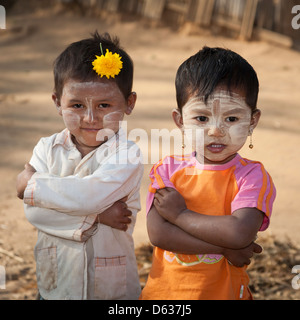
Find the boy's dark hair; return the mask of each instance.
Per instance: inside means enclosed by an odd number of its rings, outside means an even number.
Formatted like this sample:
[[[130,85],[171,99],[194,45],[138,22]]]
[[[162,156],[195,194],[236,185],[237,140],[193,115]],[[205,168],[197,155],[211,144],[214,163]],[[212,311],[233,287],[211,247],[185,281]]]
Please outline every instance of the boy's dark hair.
[[[111,81],[115,81],[126,99],[127,99],[132,90],[133,76],[133,63],[130,57],[119,45],[119,39],[116,37],[112,39],[108,32],[101,35],[96,31],[91,38],[85,39],[71,44],[58,56],[54,62],[54,79],[55,85],[54,90],[58,98],[60,99],[62,94],[63,88],[67,80],[72,79],[80,81],[96,81],[102,79],[93,69],[92,62],[96,59],[96,55],[101,57],[100,42],[102,45],[104,55],[107,49],[113,53],[119,54],[123,63],[123,67],[120,73],[114,78],[110,78]]]
[[[233,51],[221,48],[210,48],[205,46],[202,50],[185,61],[179,68],[177,72],[175,86],[176,84],[176,95],[178,107],[181,113],[183,107],[192,96],[204,96],[205,103],[209,97],[214,91],[218,85],[226,85],[229,92],[235,88],[241,89],[245,92],[246,102],[254,113],[256,109],[259,87],[258,79],[255,71],[247,61],[239,55]]]

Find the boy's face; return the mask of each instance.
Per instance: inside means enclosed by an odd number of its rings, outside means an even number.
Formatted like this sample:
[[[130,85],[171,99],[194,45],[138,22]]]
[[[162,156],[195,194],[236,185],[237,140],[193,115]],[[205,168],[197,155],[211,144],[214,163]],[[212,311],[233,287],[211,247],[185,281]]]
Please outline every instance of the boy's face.
[[[132,111],[134,107],[136,99],[135,93],[131,93],[127,101],[115,82],[104,79],[99,79],[99,81],[82,82],[71,79],[65,83],[60,101],[54,93],[52,97],[58,109],[59,113],[63,118],[65,124],[73,136],[74,142],[80,151],[84,149],[89,150],[95,149],[119,130],[121,122],[125,114],[129,115]]]
[[[235,90],[230,93],[219,86],[209,98],[205,105],[203,99],[196,97],[191,97],[182,110],[182,116],[178,111],[174,111],[173,116],[175,122],[184,132],[187,139],[197,153],[197,159],[201,162],[207,164],[223,164],[233,159],[238,151],[243,147],[248,137],[257,125],[261,113],[258,109],[252,116],[250,107],[246,104],[243,92],[239,90]]]

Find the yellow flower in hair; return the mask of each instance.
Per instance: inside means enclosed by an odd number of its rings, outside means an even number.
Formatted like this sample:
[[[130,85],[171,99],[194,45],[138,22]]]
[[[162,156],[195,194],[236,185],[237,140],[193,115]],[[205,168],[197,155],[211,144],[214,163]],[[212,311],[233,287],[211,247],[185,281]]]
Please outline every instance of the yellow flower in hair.
[[[119,54],[115,53],[114,54],[107,49],[105,55],[97,56],[96,54],[96,59],[92,62],[93,68],[100,77],[106,76],[108,79],[111,77],[113,78],[120,73],[120,72],[123,67],[123,63]]]

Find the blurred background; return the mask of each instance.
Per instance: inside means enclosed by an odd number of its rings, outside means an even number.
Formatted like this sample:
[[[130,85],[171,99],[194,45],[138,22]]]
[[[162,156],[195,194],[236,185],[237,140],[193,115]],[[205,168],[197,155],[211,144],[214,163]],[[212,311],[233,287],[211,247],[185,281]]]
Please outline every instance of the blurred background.
[[[152,130],[175,129],[170,113],[176,106],[174,81],[177,69],[182,62],[206,45],[228,48],[242,55],[256,69],[260,82],[259,107],[262,111],[262,117],[253,137],[254,149],[250,150],[247,143],[240,153],[244,157],[262,162],[272,177],[277,188],[277,196],[269,229],[258,236],[258,242],[264,246],[264,253],[254,258],[249,270],[252,290],[256,299],[300,299],[300,291],[293,288],[291,284],[293,277],[292,268],[300,263],[300,217],[298,204],[300,175],[298,164],[300,128],[300,28],[300,17],[291,11],[300,2],[291,0],[88,0],[27,0],[7,0],[0,3],[6,10],[6,29],[0,29],[0,224],[0,265],[6,268],[6,289],[0,289],[0,299],[34,299],[36,292],[35,267],[33,251],[38,231],[25,220],[22,201],[16,199],[15,184],[16,177],[30,158],[34,147],[40,138],[60,131],[65,127],[51,100],[53,85],[52,64],[57,55],[70,43],[87,37],[96,30],[118,36],[122,45],[135,62],[134,90],[138,96],[136,107],[132,115],[126,118],[128,133],[137,127],[147,131],[149,140],[135,138],[146,157],[145,172],[141,189],[141,211],[138,215],[134,236],[142,286],[146,280],[151,264],[151,248],[146,230],[145,201],[149,183],[148,174],[154,162],[169,152],[162,147],[163,133],[156,143],[150,139]]]

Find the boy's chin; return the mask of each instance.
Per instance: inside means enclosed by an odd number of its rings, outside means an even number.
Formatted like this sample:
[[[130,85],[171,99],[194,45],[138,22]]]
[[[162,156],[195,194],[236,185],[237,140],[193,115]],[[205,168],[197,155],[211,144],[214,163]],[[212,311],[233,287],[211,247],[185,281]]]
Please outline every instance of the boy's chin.
[[[200,163],[207,164],[212,164],[219,165],[224,164],[232,160],[236,155],[236,152],[235,154],[229,155],[221,155],[215,154],[211,155],[205,154],[204,156],[202,155],[198,155],[197,158]]]
[[[115,130],[107,128],[106,129],[102,129],[98,131],[96,138],[96,141],[101,143],[105,142],[111,138],[116,134]]]

